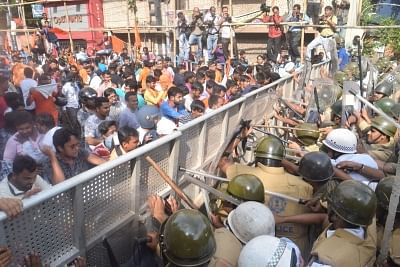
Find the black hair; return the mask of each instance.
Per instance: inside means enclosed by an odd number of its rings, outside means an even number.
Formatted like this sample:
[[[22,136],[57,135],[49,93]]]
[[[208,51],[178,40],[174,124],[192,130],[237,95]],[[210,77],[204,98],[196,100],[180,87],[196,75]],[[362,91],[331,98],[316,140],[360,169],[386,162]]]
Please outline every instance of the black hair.
[[[135,92],[130,92],[132,91],[128,92],[124,95],[126,96],[124,97],[126,102],[130,101],[129,100],[129,97],[134,96],[138,97],[137,96],[137,93]]]
[[[333,9],[333,7],[331,6],[327,6],[323,9],[325,10],[329,10],[332,11]]]
[[[186,71],[184,74],[184,79],[186,83],[191,79],[195,77],[195,74],[194,73],[190,71]]]
[[[300,4],[295,4],[294,3],[293,8],[299,9],[300,11],[301,7]]]
[[[173,97],[174,97],[178,94],[182,94],[183,96],[183,93],[181,89],[177,87],[171,87],[168,91],[168,98]]]
[[[213,88],[215,86],[216,82],[213,80],[208,80],[206,83],[206,88]]]
[[[190,107],[192,112],[193,111],[196,110],[200,112],[204,112],[205,110],[205,103],[204,105],[203,101],[199,100],[195,100],[191,103]]]
[[[196,75],[196,79],[199,80],[200,79],[204,79],[206,76],[204,71],[197,71]]]
[[[116,126],[117,128],[117,122],[113,120],[109,120],[111,121],[102,121],[98,126],[98,130],[101,135],[105,135],[108,131],[111,126]]]
[[[117,94],[116,93],[115,89],[110,87],[111,88],[107,88],[103,93],[103,96],[107,98],[111,95],[113,94]]]
[[[204,88],[202,84],[198,82],[194,82],[192,85],[192,91],[195,90],[200,90],[202,93],[204,90]]]
[[[35,121],[38,124],[43,125],[47,128],[50,129],[56,126],[55,125],[54,119],[52,115],[48,113],[41,113],[36,116]]]
[[[215,72],[216,71],[208,70],[207,70],[205,74],[210,80],[215,80],[216,75]]]
[[[6,92],[4,96],[4,99],[8,107],[9,107],[13,110],[15,110],[19,107],[25,107],[22,96],[19,93],[15,92]]]
[[[67,128],[61,128],[57,130],[56,130],[53,136],[53,144],[57,151],[58,152],[60,152],[58,148],[59,147],[64,147],[65,144],[70,141],[71,137],[73,136],[77,138],[79,141],[79,134]]]
[[[210,96],[208,102],[210,108],[211,108],[215,105],[218,104],[218,100],[223,97],[214,94]]]
[[[27,67],[25,67],[24,70],[24,74],[25,78],[31,78],[33,77],[33,73],[34,73],[32,69],[33,68]]]
[[[228,89],[232,87],[237,86],[237,85],[236,81],[232,80],[233,79],[228,79],[226,83],[226,88]]]
[[[216,84],[216,85],[213,86],[212,93],[214,95],[218,95],[222,92],[225,92],[226,90],[226,88],[224,86]]]
[[[146,83],[156,82],[156,80],[154,76],[150,75],[146,77]]]
[[[31,157],[27,155],[17,155],[14,160],[13,163],[12,168],[13,174],[19,174],[25,170],[29,171],[30,172],[34,172],[37,168],[37,164],[35,160]]]
[[[14,126],[16,127],[23,124],[28,123],[33,123],[33,117],[30,112],[24,111],[16,111],[14,119]]]
[[[127,126],[125,126],[118,129],[118,139],[121,145],[123,144],[121,143],[129,142],[132,136],[133,137],[139,138],[139,134],[137,130],[134,128]]]
[[[159,79],[162,74],[162,71],[159,69],[154,69],[153,73],[155,78],[158,79]]]
[[[104,97],[96,97],[95,100],[95,108],[99,108],[101,107],[103,103],[109,103],[109,102],[108,98]]]

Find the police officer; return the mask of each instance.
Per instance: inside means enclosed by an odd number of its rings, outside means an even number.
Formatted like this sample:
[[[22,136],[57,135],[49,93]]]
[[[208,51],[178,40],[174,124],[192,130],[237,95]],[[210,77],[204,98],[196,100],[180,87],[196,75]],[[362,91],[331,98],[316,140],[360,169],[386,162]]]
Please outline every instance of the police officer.
[[[384,80],[376,86],[375,90],[374,90],[370,100],[374,102],[375,101],[377,101],[385,97],[388,97],[392,95],[393,91],[393,84],[388,82],[389,81]]]
[[[225,172],[228,178],[234,177],[240,174],[252,174],[260,178],[265,187],[270,191],[285,194],[293,197],[305,199],[310,199],[312,195],[312,188],[309,184],[297,177],[287,173],[283,167],[282,162],[285,153],[285,149],[281,140],[274,136],[268,136],[261,139],[256,148],[255,155],[256,167],[251,167],[246,165],[234,164],[225,160],[220,166],[221,170]],[[307,226],[289,223],[291,224],[278,224],[276,228],[276,236],[280,237],[285,236],[294,241],[299,247],[302,252],[306,254],[309,243]],[[295,215],[307,212],[309,210],[305,206],[290,202],[278,197],[270,197],[266,194],[266,204],[271,210],[275,214],[284,216]]]
[[[232,232],[241,243],[245,244],[255,237],[262,235],[266,235],[275,236],[275,222],[274,217],[270,209],[264,205],[258,202],[253,201],[249,201],[241,204],[235,209],[229,213],[228,217],[225,223]]]
[[[388,213],[389,203],[392,191],[392,189],[396,179],[400,179],[394,176],[390,176],[381,180],[378,184],[375,191],[377,197],[377,201],[378,205],[376,218],[377,218],[378,249],[379,251],[382,244],[382,240],[386,221]],[[393,229],[390,240],[388,260],[389,266],[396,264],[396,266],[400,265],[400,248],[398,244],[398,241],[400,237],[400,206],[398,206],[396,211],[396,215]]]
[[[334,169],[332,165],[331,160],[327,154],[323,152],[311,152],[304,155],[300,161],[298,171],[299,175],[313,187],[314,192],[314,196],[317,195],[321,197],[326,197],[325,184],[332,181],[333,185],[329,186],[329,188],[334,188],[339,182],[335,182],[331,179],[334,175]]]
[[[262,235],[264,236],[259,236],[253,239],[245,246],[240,254],[238,264],[239,267],[262,267],[266,266],[283,267],[288,267],[303,266],[299,263],[301,262],[301,257],[299,252],[295,244],[286,238],[278,238],[267,235]]]
[[[224,227],[213,230],[211,223],[202,213],[196,210],[189,210],[185,209],[176,211],[178,207],[176,203],[168,201],[172,210],[176,212],[168,218],[165,212],[164,201],[159,197],[155,196],[151,196],[148,202],[153,218],[153,226],[157,232],[160,231],[159,246],[163,260],[167,262],[167,266],[206,266],[210,267],[223,266],[237,266],[238,257],[242,248],[242,245],[229,229]],[[154,238],[150,247],[156,250],[157,233],[151,233]]]
[[[320,136],[319,130],[316,124],[308,123],[301,123],[295,127],[294,134],[298,141],[305,147],[304,149],[308,151],[318,151],[319,149],[319,145],[318,147],[317,142]]]
[[[264,186],[260,179],[255,176],[251,174],[240,174],[230,180],[228,184],[223,184],[219,185],[220,190],[225,192],[231,196],[239,200],[244,202],[249,201],[254,201],[264,203],[265,199],[264,191]],[[211,200],[210,206],[212,207],[215,217],[213,220],[213,224],[217,227],[221,227],[231,211],[238,207],[233,204],[229,202],[217,198]]]
[[[369,155],[370,155],[375,159],[381,160],[386,162],[394,153],[394,149],[395,143],[393,138],[397,130],[396,126],[391,123],[384,118],[380,116],[371,119],[371,126],[367,136],[367,142],[366,149]]]
[[[367,186],[352,180],[340,183],[328,198],[328,216],[330,224],[314,243],[311,253],[313,257],[310,264],[315,262],[332,266],[348,267],[363,266],[372,266],[375,260],[376,246],[376,226],[374,220],[377,203],[376,197],[373,191]]]
[[[165,223],[161,226],[160,241],[160,246],[161,254],[167,266],[206,266],[213,256],[216,250],[216,241],[214,235],[212,226],[208,219],[200,212],[196,210],[182,209],[184,210],[179,210],[169,217]]]

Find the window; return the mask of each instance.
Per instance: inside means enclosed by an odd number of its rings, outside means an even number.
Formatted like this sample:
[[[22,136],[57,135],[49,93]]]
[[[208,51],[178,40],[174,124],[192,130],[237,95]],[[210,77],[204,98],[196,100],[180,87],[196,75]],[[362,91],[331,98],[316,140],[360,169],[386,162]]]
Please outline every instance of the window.
[[[77,4],[76,7],[76,12],[80,12],[81,8],[81,4]]]
[[[57,6],[56,6],[54,7],[53,8],[53,13],[57,13]]]

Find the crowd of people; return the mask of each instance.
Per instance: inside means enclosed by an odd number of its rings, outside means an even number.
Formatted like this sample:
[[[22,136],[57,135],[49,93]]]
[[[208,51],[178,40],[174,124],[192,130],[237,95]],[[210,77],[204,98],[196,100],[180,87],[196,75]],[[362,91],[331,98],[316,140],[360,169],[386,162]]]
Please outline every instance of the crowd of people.
[[[281,99],[274,106],[274,118],[287,126],[282,130],[270,132],[266,120],[263,130],[258,126],[243,126],[226,147],[222,157],[216,160],[220,173],[227,181],[215,184],[222,194],[210,197],[210,203],[203,203],[209,208],[185,209],[172,196],[165,200],[158,196],[149,196],[148,205],[152,218],[147,243],[141,244],[141,254],[133,253],[129,266],[238,266],[242,267],[273,266],[333,266],[373,266],[382,245],[382,239],[397,168],[399,146],[396,124],[400,115],[396,64],[384,58],[375,63],[376,68],[363,69],[361,76],[356,62],[344,63],[339,50],[339,70],[332,77],[321,71],[322,79],[327,82],[314,95],[314,102],[307,99]],[[292,75],[299,86],[295,68],[275,67],[280,50],[276,36],[281,29],[273,24],[267,56],[259,55],[255,64],[248,64],[243,51],[235,59],[226,56],[231,38],[226,35],[218,45],[218,30],[228,18],[228,9],[223,9],[224,19],[218,18],[214,7],[204,17],[194,8],[195,30],[182,37],[182,61],[175,66],[170,58],[154,55],[145,47],[141,56],[133,60],[126,49],[118,55],[110,51],[107,32],[103,40],[104,49],[92,58],[81,48],[77,54],[62,48],[57,58],[47,54],[43,58],[32,56],[23,57],[18,53],[6,54],[1,62],[9,67],[0,72],[0,148],[2,152],[0,180],[0,209],[13,218],[23,211],[22,199],[31,197],[90,169],[132,151],[176,130],[180,126],[239,98],[286,75]],[[369,102],[382,111],[376,114],[367,106],[343,107],[343,81],[353,81],[366,87]],[[196,42],[201,48],[202,26],[207,21],[207,50],[211,59],[206,63],[200,60],[194,65],[186,64],[187,46]],[[383,266],[400,266],[400,251],[395,241],[399,235],[400,217],[396,214],[389,254]],[[323,20],[328,25],[312,45],[325,44],[335,23],[331,8],[327,6]],[[13,258],[9,248],[0,247],[0,266],[8,266]],[[241,164],[240,146],[252,151],[253,164]],[[40,256],[34,253],[24,258],[26,266],[41,266]],[[278,24],[279,8],[272,7],[273,16],[264,15],[264,21],[273,21]],[[289,39],[298,43],[299,29],[294,26]],[[375,79],[373,91],[368,91],[365,77]],[[311,92],[316,85],[312,81],[300,90]],[[87,266],[83,258],[75,260],[75,266]],[[250,137],[257,139],[255,147],[245,143]],[[292,18],[298,19],[299,6],[294,6]],[[298,51],[293,46],[291,54],[297,59]],[[179,14],[180,23],[186,23],[183,14]],[[312,103],[318,103],[317,114],[313,110]],[[270,88],[279,96],[279,88]],[[216,57],[219,48],[222,61]],[[261,137],[254,132],[268,133]]]

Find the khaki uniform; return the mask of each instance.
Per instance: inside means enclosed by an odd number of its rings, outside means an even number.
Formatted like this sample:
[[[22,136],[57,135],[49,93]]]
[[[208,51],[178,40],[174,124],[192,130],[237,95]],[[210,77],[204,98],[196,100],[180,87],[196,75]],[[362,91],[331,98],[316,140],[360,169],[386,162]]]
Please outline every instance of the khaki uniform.
[[[214,235],[216,242],[216,251],[209,264],[208,267],[234,267],[238,266],[238,260],[240,253],[242,249],[242,245],[238,239],[226,228],[219,228],[214,231]]]
[[[369,155],[375,159],[380,160],[385,162],[389,160],[394,153],[395,143],[393,138],[391,138],[389,143],[383,144],[374,144],[366,145],[366,149],[367,149]]]
[[[304,181],[299,177],[286,173],[283,167],[268,167],[258,163],[258,167],[251,167],[244,165],[236,164],[228,167],[226,173],[228,178],[231,179],[240,174],[252,174],[258,177],[262,182],[266,190],[287,195],[295,198],[312,199],[313,187]],[[287,237],[297,244],[304,256],[308,254],[310,247],[310,242],[308,234],[309,229],[307,225],[291,223],[276,224],[276,237]],[[285,216],[296,215],[311,212],[303,205],[298,204],[292,201],[288,201],[282,198],[268,195],[266,194],[265,202],[274,214]]]
[[[400,228],[396,228],[392,233],[392,236],[390,241],[389,252],[389,256],[390,258],[395,264],[400,265],[400,242],[399,244],[400,236]],[[378,249],[378,253],[380,250],[384,232],[384,226],[377,225],[377,231],[378,239],[377,237],[378,242],[377,245]]]
[[[376,258],[376,242],[377,238],[375,221],[367,228],[366,235],[366,239],[363,240],[343,229],[337,229],[331,237],[327,238],[327,230],[331,225],[327,227],[315,242],[311,254],[316,257],[320,263],[331,265],[333,267],[366,267],[373,266]]]

